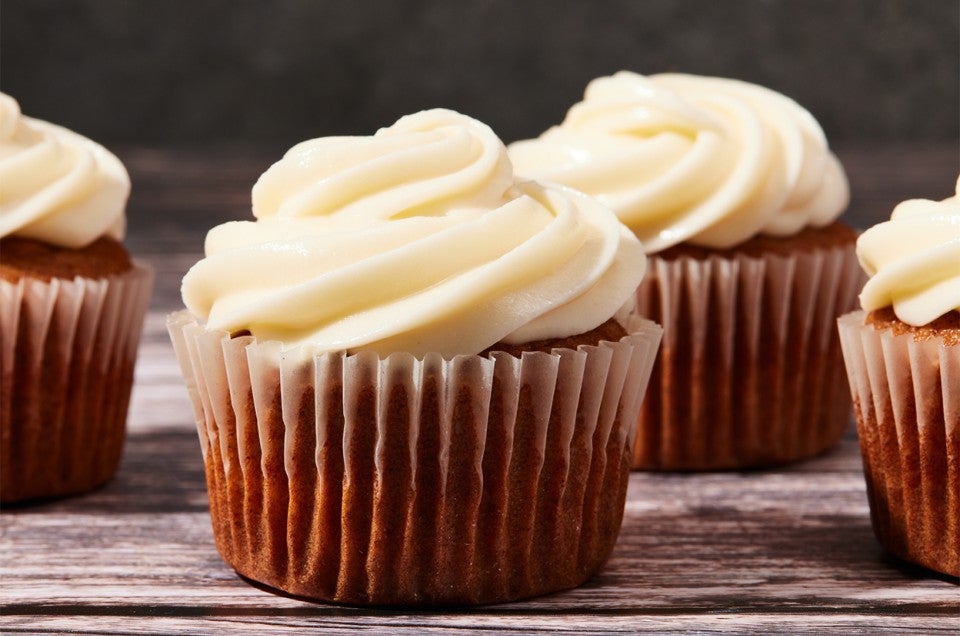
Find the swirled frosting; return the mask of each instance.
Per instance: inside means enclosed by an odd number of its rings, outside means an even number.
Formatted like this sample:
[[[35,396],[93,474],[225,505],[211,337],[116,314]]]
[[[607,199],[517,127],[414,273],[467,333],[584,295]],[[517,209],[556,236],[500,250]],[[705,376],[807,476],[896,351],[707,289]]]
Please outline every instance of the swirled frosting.
[[[951,311],[960,311],[960,178],[958,179],[955,196],[939,201],[918,199],[905,201],[896,206],[889,221],[873,226],[862,234],[857,241],[857,254],[862,266],[870,277],[860,295],[861,306],[868,312],[891,305],[898,319],[913,326],[922,326]]]
[[[384,355],[398,350],[412,353],[475,354],[500,341],[519,343],[584,333],[610,319],[632,294],[643,275],[646,260],[641,245],[610,210],[588,197],[568,189],[515,180],[504,145],[486,125],[450,110],[431,110],[410,115],[368,137],[331,137],[302,142],[264,173],[253,188],[253,222],[230,222],[208,232],[205,256],[185,276],[181,292],[188,309],[205,320],[208,328],[250,332],[259,339],[280,340],[285,346],[308,345],[313,352],[372,350]]]
[[[13,236],[35,239],[65,248],[80,248],[103,236],[122,240],[125,228],[125,208],[130,189],[129,177],[121,162],[101,145],[62,127],[22,115],[18,103],[10,96],[0,93],[0,237]]]
[[[584,100],[571,108],[562,124],[549,129],[538,138],[516,142],[508,148],[518,175],[565,184],[594,196],[607,205],[637,234],[649,254],[683,242],[714,248],[730,248],[759,233],[778,236],[792,235],[806,226],[827,226],[845,209],[849,199],[848,183],[841,165],[829,150],[823,131],[810,113],[792,100],[767,88],[737,80],[678,74],[661,74],[648,77],[622,71],[612,76],[595,79],[587,87]]]

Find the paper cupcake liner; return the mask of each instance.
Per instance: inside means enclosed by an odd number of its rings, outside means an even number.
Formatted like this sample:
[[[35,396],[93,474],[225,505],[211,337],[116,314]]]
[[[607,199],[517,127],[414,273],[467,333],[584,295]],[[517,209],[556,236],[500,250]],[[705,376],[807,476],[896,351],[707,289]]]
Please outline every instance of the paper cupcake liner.
[[[641,414],[633,456],[634,468],[661,470],[703,470],[744,468],[774,465],[816,455],[838,441],[849,421],[850,398],[846,391],[834,319],[853,308],[862,275],[850,245],[755,257],[742,254],[731,256],[712,255],[704,261],[685,256],[672,259],[650,256],[647,275],[637,290],[637,313],[663,325],[664,337]]]
[[[167,324],[192,398],[205,465],[215,543],[226,562],[244,576],[295,595],[352,604],[401,605],[479,604],[513,600],[577,586],[599,570],[608,558],[621,524],[629,470],[629,450],[639,406],[660,338],[660,327],[635,317],[627,325],[630,334],[618,342],[513,356],[499,351],[487,357],[459,356],[447,361],[433,353],[421,359],[400,352],[381,359],[373,353],[305,355],[298,349],[282,351],[280,344],[206,330],[188,312],[171,315]]]
[[[864,323],[865,312],[854,312],[839,319],[838,324],[856,416],[873,527],[879,542],[889,551],[903,559],[945,573],[960,577],[960,345],[947,346],[942,337],[916,341],[910,332],[895,336],[891,329],[878,330]]]
[[[107,481],[116,471],[123,445],[126,416],[138,343],[154,277],[150,268],[138,265],[126,274],[99,279],[82,278],[41,280],[25,277],[14,283],[0,280],[0,488],[0,501],[7,502],[85,492]]]

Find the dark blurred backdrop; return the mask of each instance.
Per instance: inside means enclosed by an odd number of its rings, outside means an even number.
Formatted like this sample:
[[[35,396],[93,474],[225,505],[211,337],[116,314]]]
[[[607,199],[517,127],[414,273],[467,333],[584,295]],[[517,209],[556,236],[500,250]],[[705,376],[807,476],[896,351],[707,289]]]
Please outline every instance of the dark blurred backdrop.
[[[432,106],[449,106],[487,121],[506,141],[533,135],[561,119],[589,79],[625,68],[645,73],[680,71],[742,78],[780,90],[811,109],[833,141],[945,140],[958,138],[960,22],[957,0],[610,0],[605,2],[408,0],[393,2],[298,0],[3,0],[0,10],[0,88],[18,98],[25,113],[66,125],[105,143],[170,144],[247,143],[285,144],[320,135],[370,132],[409,112]]]

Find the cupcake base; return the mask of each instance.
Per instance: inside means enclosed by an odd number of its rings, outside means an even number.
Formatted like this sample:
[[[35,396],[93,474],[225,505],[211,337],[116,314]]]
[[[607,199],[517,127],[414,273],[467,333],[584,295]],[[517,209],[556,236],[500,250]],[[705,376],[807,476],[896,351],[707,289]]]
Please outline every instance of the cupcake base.
[[[635,318],[619,342],[512,355],[502,352],[451,359],[394,354],[382,359],[374,354],[304,356],[299,350],[281,351],[279,344],[207,331],[185,312],[170,317],[170,332],[193,399],[205,463],[214,536],[223,559],[245,577],[298,596],[350,604],[401,606],[469,605],[509,601],[574,587],[599,571],[611,552],[622,518],[629,471],[629,449],[637,411],[659,340],[660,328]]]
[[[959,330],[912,329],[888,318],[868,323],[865,312],[855,312],[842,317],[838,322],[856,417],[873,528],[881,546],[902,559],[952,576],[960,576],[960,345]]]
[[[648,274],[637,290],[637,313],[664,325],[664,340],[641,412],[632,461],[637,469],[686,471],[753,468],[781,464],[814,456],[836,443],[849,423],[850,399],[846,391],[835,324],[836,317],[853,307],[862,276],[854,253],[855,231],[837,222],[823,229],[808,229],[785,239],[758,237],[735,249],[720,251],[682,245],[650,257]]]
[[[4,503],[74,494],[90,490],[108,481],[118,466],[125,434],[125,424],[137,347],[151,289],[152,271],[137,265],[124,273],[95,279],[78,277],[71,280],[52,278],[46,281],[26,276],[14,281],[0,279],[0,476],[0,500]]]

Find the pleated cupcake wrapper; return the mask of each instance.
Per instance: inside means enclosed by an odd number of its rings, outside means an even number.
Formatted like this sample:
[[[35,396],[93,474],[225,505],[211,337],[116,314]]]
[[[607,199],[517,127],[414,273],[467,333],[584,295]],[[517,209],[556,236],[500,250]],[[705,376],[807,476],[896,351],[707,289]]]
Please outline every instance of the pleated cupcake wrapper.
[[[25,277],[14,283],[0,280],[0,433],[0,499],[4,502],[77,493],[89,490],[111,478],[118,464],[125,434],[125,422],[138,344],[154,278],[151,269],[137,264],[129,273],[100,279],[81,278],[41,280]]]
[[[207,477],[215,540],[224,559],[242,575],[299,596],[357,604],[402,605],[494,603],[575,587],[602,568],[614,544],[622,518],[629,468],[629,449],[639,407],[660,338],[660,327],[634,316],[627,326],[631,333],[619,342],[522,355],[460,356],[447,361],[434,353],[421,359],[402,353],[381,358],[372,353],[307,355],[302,351],[204,329],[188,312],[171,315],[168,326],[193,401]]]
[[[637,312],[664,326],[664,338],[643,407],[633,454],[634,468],[668,470],[699,470],[743,468],[777,464],[813,456],[837,442],[847,424],[850,412],[834,319],[853,307],[862,277],[852,246],[815,249],[789,255],[710,257],[703,261],[684,256],[669,260],[654,255],[648,261],[648,273],[637,291]]]
[[[947,346],[942,337],[916,341],[911,333],[895,335],[891,329],[879,330],[864,323],[865,313],[855,312],[838,319],[839,329],[856,416],[873,526],[877,538],[886,549],[904,559],[944,573],[960,576],[960,345]]]

